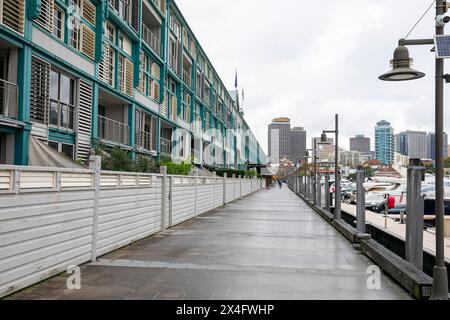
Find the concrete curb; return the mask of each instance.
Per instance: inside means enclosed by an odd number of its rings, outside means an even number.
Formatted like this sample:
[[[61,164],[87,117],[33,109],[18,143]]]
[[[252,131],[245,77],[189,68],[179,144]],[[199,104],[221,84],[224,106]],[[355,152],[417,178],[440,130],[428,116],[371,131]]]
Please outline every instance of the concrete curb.
[[[426,300],[431,296],[432,278],[411,264],[380,244],[371,238],[370,240],[361,240],[361,248],[362,252],[393,278],[413,296],[419,300]]]

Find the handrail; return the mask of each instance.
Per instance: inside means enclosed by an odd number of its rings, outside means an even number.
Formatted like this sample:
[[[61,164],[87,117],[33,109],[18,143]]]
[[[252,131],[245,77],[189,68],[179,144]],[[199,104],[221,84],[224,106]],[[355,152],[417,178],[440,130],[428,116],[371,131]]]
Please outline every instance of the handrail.
[[[127,145],[129,144],[128,138],[129,130],[129,126],[121,122],[102,116],[98,116],[98,135],[100,139],[102,139]]]
[[[11,118],[17,118],[18,112],[18,88],[17,84],[8,81],[0,78],[0,115]]]

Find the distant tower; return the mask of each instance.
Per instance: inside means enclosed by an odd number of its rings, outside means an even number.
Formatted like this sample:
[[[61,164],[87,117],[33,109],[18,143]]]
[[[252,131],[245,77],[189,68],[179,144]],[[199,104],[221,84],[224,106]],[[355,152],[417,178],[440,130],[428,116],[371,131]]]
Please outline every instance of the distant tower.
[[[356,151],[362,153],[360,154],[369,155],[370,153],[370,138],[366,137],[363,135],[355,135],[355,137],[350,138],[350,151]]]
[[[395,146],[394,133],[394,129],[389,122],[383,120],[378,122],[375,128],[375,158],[383,164],[388,165],[392,164],[394,161],[394,150]]]
[[[298,164],[300,160],[303,160],[306,150],[306,132],[303,127],[295,127],[291,129],[291,134],[292,156],[292,160],[294,164]]]
[[[272,163],[280,163],[280,160],[284,158],[288,158],[292,160],[292,156],[290,124],[290,119],[284,117],[282,118],[275,118],[268,126],[268,155]]]

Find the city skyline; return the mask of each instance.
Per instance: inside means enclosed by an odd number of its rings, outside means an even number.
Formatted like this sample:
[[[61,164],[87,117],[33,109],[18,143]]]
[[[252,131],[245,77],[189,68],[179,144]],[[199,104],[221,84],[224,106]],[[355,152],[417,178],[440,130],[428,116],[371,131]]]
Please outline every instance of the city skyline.
[[[349,138],[357,134],[364,134],[372,139],[371,149],[374,150],[373,125],[380,119],[386,118],[398,132],[407,130],[434,131],[434,56],[427,46],[414,47],[410,52],[416,68],[426,73],[426,77],[417,81],[400,83],[393,85],[379,81],[378,76],[387,69],[398,39],[405,36],[415,21],[411,15],[397,15],[404,10],[403,2],[382,0],[376,2],[365,0],[360,1],[352,0],[330,3],[321,23],[313,33],[296,27],[296,21],[301,20],[305,25],[316,24],[316,18],[308,14],[316,4],[287,0],[283,3],[289,8],[284,15],[273,15],[273,2],[264,0],[231,1],[225,8],[218,1],[198,0],[194,6],[187,0],[177,1],[187,19],[192,22],[192,28],[208,53],[228,87],[233,87],[237,68],[239,83],[245,90],[244,111],[255,134],[267,154],[267,124],[278,114],[286,115],[294,123],[303,123],[311,136],[320,136],[323,129],[331,129],[334,113],[340,114],[340,146],[349,149]],[[435,24],[431,10],[411,34],[413,38],[429,38],[433,35],[429,27]],[[408,1],[408,11],[419,18],[424,9],[423,1]],[[275,29],[260,28],[255,18],[251,18],[255,5],[259,8],[259,16],[266,18],[266,25],[278,25]],[[226,34],[227,38],[217,42],[217,34]],[[445,96],[450,97],[450,86],[445,85]],[[302,77],[290,72],[290,70],[302,70]],[[444,129],[450,133],[450,122],[446,121]],[[334,83],[326,88],[327,94],[323,93],[324,83]],[[271,50],[273,44],[286,50]],[[283,81],[261,81],[261,77]],[[347,62],[345,72],[342,72],[342,61]],[[350,45],[339,44],[344,37]],[[207,13],[221,11],[220,16]],[[329,54],[329,47],[334,47],[333,55]],[[247,48],[236,53],[235,48]],[[300,44],[292,39],[302,39]],[[367,56],[374,58],[367,63]],[[371,38],[370,44],[364,40]],[[309,139],[307,148],[311,148]],[[248,34],[254,35],[249,40]]]

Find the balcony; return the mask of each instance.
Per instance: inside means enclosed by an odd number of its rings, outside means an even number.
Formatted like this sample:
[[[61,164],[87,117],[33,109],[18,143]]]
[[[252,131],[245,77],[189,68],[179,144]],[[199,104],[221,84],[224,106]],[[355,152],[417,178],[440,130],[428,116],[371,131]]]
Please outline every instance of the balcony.
[[[125,124],[115,120],[102,116],[98,116],[98,137],[103,140],[111,142],[125,145],[129,145],[129,127]]]
[[[16,84],[0,79],[0,115],[11,118],[17,118],[18,108],[18,87]]]
[[[162,154],[171,155],[172,151],[172,144],[171,140],[165,139],[166,138],[161,138],[160,141],[160,147],[161,147],[160,151]]]
[[[152,151],[152,136],[150,132],[143,131],[139,131],[137,134],[137,136],[135,138],[137,147],[147,150]]]
[[[159,55],[161,54],[161,45],[159,36],[144,24],[142,24],[142,37],[145,42]]]

